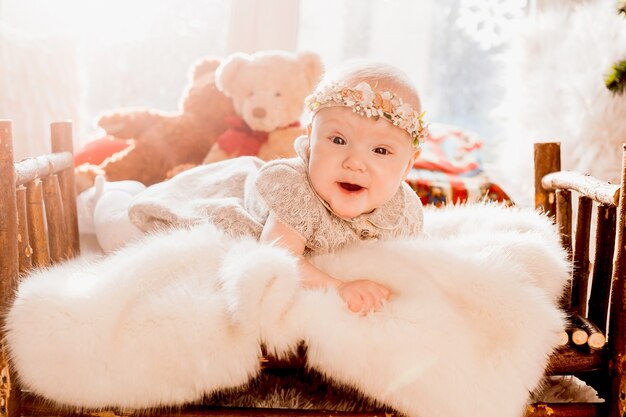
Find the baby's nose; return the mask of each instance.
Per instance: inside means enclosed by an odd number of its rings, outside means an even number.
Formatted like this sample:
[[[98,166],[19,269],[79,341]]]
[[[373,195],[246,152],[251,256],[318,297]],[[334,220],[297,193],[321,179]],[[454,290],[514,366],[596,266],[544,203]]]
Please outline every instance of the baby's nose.
[[[266,111],[264,108],[258,107],[256,107],[252,109],[252,115],[257,118],[264,118],[266,115]]]
[[[344,168],[351,170],[357,170],[361,171],[365,170],[365,165],[361,158],[355,155],[349,155],[344,161]]]

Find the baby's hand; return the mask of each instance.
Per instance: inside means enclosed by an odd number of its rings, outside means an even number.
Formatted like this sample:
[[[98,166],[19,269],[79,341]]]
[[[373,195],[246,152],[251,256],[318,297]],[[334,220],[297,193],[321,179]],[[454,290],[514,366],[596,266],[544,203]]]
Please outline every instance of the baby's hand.
[[[390,299],[390,293],[389,289],[382,285],[370,280],[358,280],[340,284],[337,288],[338,293],[347,304],[349,309],[353,312],[365,315],[372,311],[380,311],[383,305],[383,301]]]

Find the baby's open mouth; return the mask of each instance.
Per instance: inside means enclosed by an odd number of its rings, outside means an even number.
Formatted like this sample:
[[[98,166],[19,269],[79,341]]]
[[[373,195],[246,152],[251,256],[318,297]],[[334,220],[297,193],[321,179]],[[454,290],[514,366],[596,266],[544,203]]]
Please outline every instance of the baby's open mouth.
[[[359,191],[364,188],[363,187],[359,185],[350,183],[340,182],[339,185],[344,189],[351,192],[355,192]]]

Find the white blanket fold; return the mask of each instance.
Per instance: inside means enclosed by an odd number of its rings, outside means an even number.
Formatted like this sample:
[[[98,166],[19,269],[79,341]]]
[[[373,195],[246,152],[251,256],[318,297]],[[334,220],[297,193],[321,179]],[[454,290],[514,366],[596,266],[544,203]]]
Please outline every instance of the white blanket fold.
[[[394,295],[381,312],[362,316],[351,313],[335,292],[303,290],[298,286],[297,261],[284,250],[250,240],[234,241],[207,224],[153,235],[110,256],[74,261],[32,274],[22,282],[7,319],[7,344],[23,386],[53,401],[74,406],[139,408],[198,401],[204,394],[245,383],[259,373],[259,347],[262,342],[279,355],[292,351],[302,339],[306,342],[309,366],[411,416],[522,417],[530,390],[536,388],[565,321],[554,303],[567,279],[568,266],[550,222],[533,212],[483,206],[426,211],[427,237],[411,240],[365,244],[313,259],[318,267],[342,279],[370,278],[388,286]]]

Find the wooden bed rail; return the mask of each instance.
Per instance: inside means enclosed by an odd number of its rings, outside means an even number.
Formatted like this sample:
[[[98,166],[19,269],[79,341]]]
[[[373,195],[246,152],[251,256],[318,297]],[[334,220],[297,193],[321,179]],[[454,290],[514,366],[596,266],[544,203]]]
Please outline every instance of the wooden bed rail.
[[[13,162],[11,121],[0,120],[0,127],[3,159],[0,169],[4,181],[0,189],[6,198],[1,212],[7,215],[7,221],[18,227],[8,226],[1,229],[8,235],[3,237],[1,242],[10,245],[18,241],[18,270],[25,273],[32,266],[44,266],[53,261],[69,258],[79,254],[79,243],[73,159],[72,126],[70,122],[56,122],[51,124],[51,145],[52,153],[34,158],[29,158],[17,163]],[[5,276],[14,276],[13,270],[15,262],[13,253],[5,262],[8,266]]]
[[[14,163],[12,125],[10,120],[0,120],[0,248],[0,307],[4,313],[12,301],[20,274],[25,274],[33,267],[47,266],[51,263],[79,255],[79,239],[74,174],[72,128],[71,122],[56,122],[51,124],[51,153]],[[0,351],[0,416],[15,416],[20,414],[19,407],[21,394],[8,363],[3,341],[2,329],[0,329],[2,344]]]
[[[535,203],[537,208],[551,216],[559,229],[564,247],[569,251],[572,264],[571,280],[568,293],[564,295],[562,305],[577,320],[572,319],[571,335],[584,321],[589,323],[606,337],[606,345],[598,350],[592,345],[567,349],[552,357],[551,368],[553,374],[577,375],[593,386],[606,401],[596,413],[554,414],[571,416],[604,415],[613,417],[626,416],[626,260],[624,234],[626,223],[626,145],[623,146],[622,174],[620,184],[616,185],[574,172],[561,171],[560,143],[536,143],[535,148]],[[577,195],[577,205],[572,204],[573,194]],[[574,206],[577,210],[576,219],[572,215]],[[534,416],[549,414],[529,413]]]
[[[54,153],[34,158],[29,158],[14,164],[15,176],[15,186],[25,185],[38,178],[43,178],[56,173],[73,166],[73,158],[71,152],[64,152],[60,153]]]
[[[570,171],[562,171],[548,174],[542,178],[541,183],[544,189],[551,191],[555,191],[561,189],[569,189],[578,192],[579,194],[599,203],[611,206],[617,206],[619,201],[619,196],[620,186],[615,184],[611,184],[593,177],[579,173]]]

